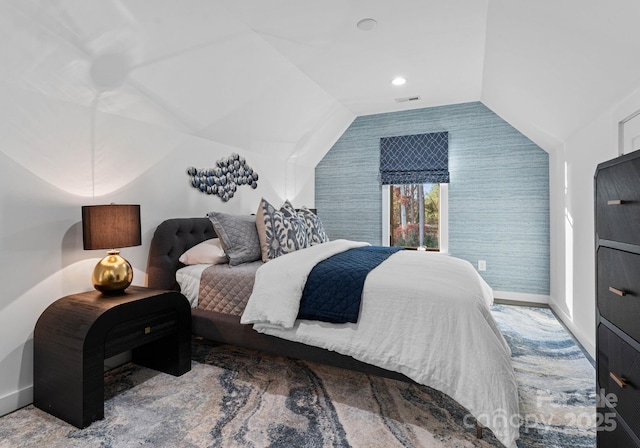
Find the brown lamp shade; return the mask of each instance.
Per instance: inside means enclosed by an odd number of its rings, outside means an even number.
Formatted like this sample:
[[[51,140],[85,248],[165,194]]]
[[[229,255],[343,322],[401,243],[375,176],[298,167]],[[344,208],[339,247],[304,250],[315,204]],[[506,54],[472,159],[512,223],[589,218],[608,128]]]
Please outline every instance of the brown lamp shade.
[[[83,246],[85,250],[106,249],[114,249],[141,245],[141,232],[140,205],[126,205],[113,204],[109,205],[82,206]]]

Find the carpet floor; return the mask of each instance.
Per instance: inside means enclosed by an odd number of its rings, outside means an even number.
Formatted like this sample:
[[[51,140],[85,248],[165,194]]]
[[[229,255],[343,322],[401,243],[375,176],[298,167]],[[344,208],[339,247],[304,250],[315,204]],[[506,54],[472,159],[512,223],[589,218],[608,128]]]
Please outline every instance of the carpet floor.
[[[194,342],[192,370],[179,378],[128,363],[105,374],[105,418],[80,431],[31,405],[0,418],[0,447],[257,447],[381,447],[486,447],[501,446],[488,429],[483,439],[476,439],[474,422],[465,409],[447,396],[427,387],[369,376],[336,368],[269,355],[233,347]],[[595,373],[593,367],[549,309],[496,305],[491,310],[512,350],[514,367],[519,384],[521,424],[518,446],[522,448],[563,447],[582,448],[595,447]]]

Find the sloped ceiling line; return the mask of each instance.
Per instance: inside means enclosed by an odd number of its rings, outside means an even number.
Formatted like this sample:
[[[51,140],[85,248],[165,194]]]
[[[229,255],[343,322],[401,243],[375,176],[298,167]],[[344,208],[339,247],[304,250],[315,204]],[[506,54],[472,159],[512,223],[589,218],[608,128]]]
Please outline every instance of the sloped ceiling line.
[[[0,34],[6,39],[6,83],[91,108],[97,91],[108,91],[96,106],[101,112],[147,122],[216,142],[254,150],[264,144],[266,154],[285,159],[302,151],[326,152],[333,143],[324,115],[338,108],[340,119],[327,121],[340,130],[349,117],[480,100],[547,151],[561,144],[639,86],[640,77],[640,41],[634,36],[640,4],[637,0],[612,0],[608,2],[565,1],[558,4],[521,0],[368,0],[311,2],[296,0],[188,0],[178,5],[172,2],[132,3],[115,0],[58,1],[32,0],[1,0]],[[121,72],[114,71],[112,81],[120,88],[102,88],[87,75],[101,54],[120,55]],[[355,27],[362,17],[374,17],[380,26],[366,33]],[[395,74],[405,74],[409,83],[398,89],[388,82]],[[396,103],[393,98],[420,95],[420,102]],[[324,138],[308,137],[316,132]]]

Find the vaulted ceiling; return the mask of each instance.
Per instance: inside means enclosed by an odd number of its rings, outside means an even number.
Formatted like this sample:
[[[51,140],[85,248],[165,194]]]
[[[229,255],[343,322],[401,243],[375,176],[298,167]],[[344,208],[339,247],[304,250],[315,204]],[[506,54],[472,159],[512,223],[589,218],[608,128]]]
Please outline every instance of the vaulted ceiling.
[[[640,85],[640,40],[637,36],[640,3],[636,0],[585,1],[485,0],[171,0],[140,1],[108,0],[0,0],[0,91],[11,94],[15,102],[37,95],[87,113],[87,119],[75,121],[89,126],[95,114],[107,115],[192,136],[311,165],[316,164],[356,116],[480,100],[544,148],[551,150]],[[366,17],[376,20],[375,28],[361,31],[355,24]],[[406,85],[395,87],[390,82],[398,74],[406,78]],[[417,101],[397,102],[406,97],[419,97]]]

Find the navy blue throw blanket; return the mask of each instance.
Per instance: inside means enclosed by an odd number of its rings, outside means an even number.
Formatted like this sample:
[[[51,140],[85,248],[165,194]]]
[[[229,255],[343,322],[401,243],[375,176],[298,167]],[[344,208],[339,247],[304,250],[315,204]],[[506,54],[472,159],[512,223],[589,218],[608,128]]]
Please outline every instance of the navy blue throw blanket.
[[[317,320],[334,323],[356,323],[358,319],[364,283],[368,273],[393,254],[402,249],[398,247],[367,246],[358,248],[354,248],[332,256],[318,263],[312,270],[307,279],[300,304],[298,319]]]

